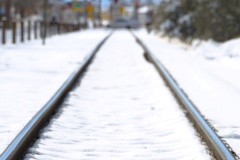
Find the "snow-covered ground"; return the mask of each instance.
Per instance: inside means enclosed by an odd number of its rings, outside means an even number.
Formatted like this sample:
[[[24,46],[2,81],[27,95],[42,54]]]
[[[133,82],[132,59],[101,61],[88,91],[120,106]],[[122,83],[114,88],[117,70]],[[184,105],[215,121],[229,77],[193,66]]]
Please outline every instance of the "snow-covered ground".
[[[171,43],[154,35],[148,35],[144,30],[135,32],[144,42],[149,48],[160,60],[171,73],[180,86],[194,103],[219,132],[219,135],[223,137],[232,147],[237,154],[240,155],[240,117],[239,115],[240,95],[240,39],[233,40],[220,44],[212,41],[202,42],[197,45],[189,46],[175,43]]]
[[[55,36],[51,38],[47,39],[46,46],[42,46],[41,40],[37,40],[21,44],[13,45],[9,44],[0,47],[0,95],[1,99],[0,104],[0,153],[2,153],[5,148],[39,109],[44,105],[82,61],[86,54],[93,50],[96,45],[109,33],[109,31],[97,30],[87,30],[59,36]]]
[[[99,159],[108,160],[112,159],[119,160],[165,160],[169,159],[176,160],[206,160],[211,159],[188,120],[161,77],[151,64],[146,62],[143,56],[143,49],[137,43],[132,35],[128,31],[122,30],[114,33],[97,54],[93,62],[88,68],[81,81],[69,95],[59,111],[40,136],[40,138],[29,151],[25,160],[44,159],[70,160],[77,159],[82,160]],[[122,46],[120,50],[118,46]]]
[[[110,32],[103,30],[87,30],[82,32],[77,32],[53,37],[47,40],[47,46],[41,46],[41,40],[37,40],[29,42],[23,44],[0,46],[0,94],[1,98],[0,105],[0,151],[1,153],[20,130],[31,118],[47,101],[55,92],[71,73],[79,65],[86,54],[90,52],[98,42]],[[149,35],[143,30],[134,32],[143,39],[145,43],[149,46],[150,50],[156,54],[180,85],[200,110],[211,122],[219,131],[219,135],[223,136],[231,145],[238,154],[240,154],[240,115],[238,117],[240,100],[240,75],[238,74],[240,69],[240,48],[239,46],[240,40],[236,39],[222,44],[218,44],[214,42],[204,42],[197,46],[192,47],[178,44],[172,44],[154,35]],[[121,50],[121,44],[118,49]]]

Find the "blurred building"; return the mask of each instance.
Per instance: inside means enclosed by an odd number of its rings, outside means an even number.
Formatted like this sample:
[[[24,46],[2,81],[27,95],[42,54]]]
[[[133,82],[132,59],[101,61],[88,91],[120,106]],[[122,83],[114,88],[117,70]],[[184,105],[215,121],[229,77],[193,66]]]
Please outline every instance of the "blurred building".
[[[153,8],[150,6],[146,5],[141,7],[138,9],[138,18],[139,22],[143,25],[150,25],[153,21]]]

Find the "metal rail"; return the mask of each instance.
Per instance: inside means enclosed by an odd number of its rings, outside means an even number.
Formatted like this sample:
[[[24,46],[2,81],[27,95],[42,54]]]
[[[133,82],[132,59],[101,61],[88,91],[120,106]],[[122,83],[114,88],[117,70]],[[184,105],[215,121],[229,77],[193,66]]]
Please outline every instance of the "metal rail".
[[[64,83],[61,87],[53,96],[43,107],[28,123],[15,138],[1,155],[0,160],[12,160],[21,159],[28,148],[31,144],[34,139],[39,132],[54,113],[61,103],[69,91],[71,90],[75,83],[79,78],[91,62],[93,58],[100,48],[109,37],[111,36],[112,32],[107,36],[98,44],[94,50],[87,55],[82,63],[71,75]]]
[[[187,97],[185,93],[181,90],[176,82],[173,78],[168,72],[162,64],[147,47],[137,36],[132,33],[135,38],[140,45],[141,45],[145,52],[147,60],[152,63],[163,77],[167,83],[182,105],[187,111],[189,113],[187,113],[191,120],[194,124],[197,130],[203,138],[210,150],[213,151],[214,157],[218,160],[234,160],[237,156],[234,152],[229,150],[225,145],[218,135],[215,132],[208,123],[202,116],[200,112],[198,110],[193,104]]]

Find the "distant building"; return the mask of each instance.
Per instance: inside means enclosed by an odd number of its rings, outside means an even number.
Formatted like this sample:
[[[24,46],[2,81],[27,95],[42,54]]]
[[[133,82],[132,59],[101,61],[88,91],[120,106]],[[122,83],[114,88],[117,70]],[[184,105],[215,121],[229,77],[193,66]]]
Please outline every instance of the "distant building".
[[[79,23],[78,22],[77,16],[75,12],[73,12],[72,8],[67,8],[67,7],[63,10],[62,15],[62,22],[65,23],[71,24],[75,23]]]
[[[152,23],[153,19],[153,9],[151,7],[147,6],[143,6],[139,8],[138,11],[138,18],[139,22],[143,25],[150,25]]]

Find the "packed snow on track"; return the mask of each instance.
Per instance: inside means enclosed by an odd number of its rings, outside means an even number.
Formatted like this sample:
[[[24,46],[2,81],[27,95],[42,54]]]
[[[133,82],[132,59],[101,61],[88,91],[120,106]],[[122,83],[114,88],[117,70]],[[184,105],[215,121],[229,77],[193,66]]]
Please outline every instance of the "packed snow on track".
[[[147,34],[145,30],[135,31],[135,32],[149,48],[152,53],[154,53],[169,71],[183,90],[193,102],[219,132],[217,133],[226,140],[237,154],[240,155],[240,115],[239,117],[240,109],[239,107],[240,103],[240,44],[240,39],[231,40],[224,43],[219,43],[209,40],[196,43],[191,46],[180,43],[173,42],[157,36],[153,34]]]
[[[108,35],[109,31],[105,30],[88,30],[58,36],[54,36],[48,39],[45,46],[43,46],[41,40],[37,40],[15,45],[9,44],[0,47],[0,95],[1,99],[0,104],[0,154],[8,146],[13,139],[27,123],[37,112],[51,97],[71,74],[80,64],[86,55],[93,50],[96,45],[106,36]]]

